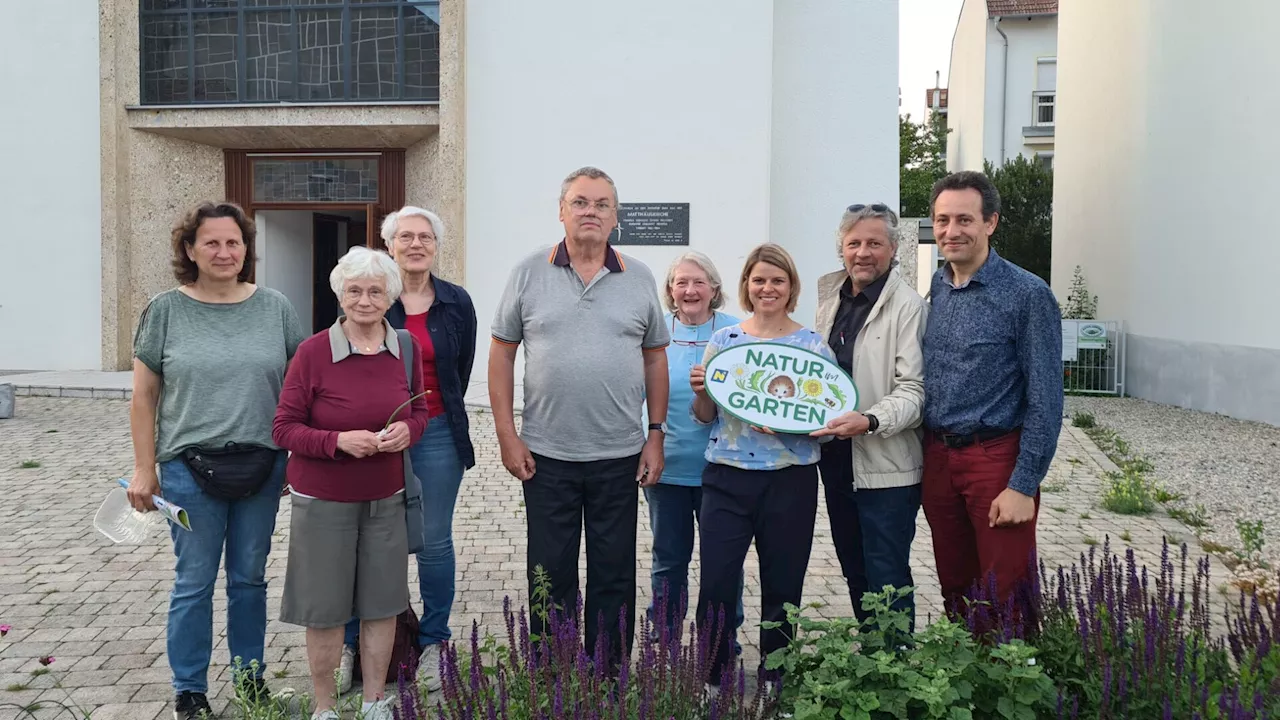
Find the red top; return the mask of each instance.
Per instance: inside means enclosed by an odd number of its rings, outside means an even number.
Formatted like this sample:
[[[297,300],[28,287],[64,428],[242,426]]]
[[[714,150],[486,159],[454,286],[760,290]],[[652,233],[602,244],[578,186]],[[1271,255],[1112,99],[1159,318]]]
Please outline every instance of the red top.
[[[288,367],[271,434],[276,445],[293,452],[287,467],[287,480],[297,492],[324,500],[344,502],[360,502],[387,498],[404,488],[402,453],[380,453],[364,458],[356,458],[336,449],[339,431],[358,430],[380,431],[396,408],[411,397],[402,359],[386,351],[373,355],[352,354],[339,328],[331,343],[331,330],[322,331],[302,342]],[[399,411],[395,419],[407,422],[412,442],[417,442],[427,427],[426,401],[419,397],[408,407]],[[413,385],[416,394],[422,391],[422,372],[415,362]]]
[[[422,350],[423,389],[431,392],[426,398],[429,417],[433,418],[445,414],[445,408],[443,402],[435,359],[436,355],[434,345],[430,336],[427,325],[428,313],[413,315],[406,314],[405,329],[409,331],[417,341]]]

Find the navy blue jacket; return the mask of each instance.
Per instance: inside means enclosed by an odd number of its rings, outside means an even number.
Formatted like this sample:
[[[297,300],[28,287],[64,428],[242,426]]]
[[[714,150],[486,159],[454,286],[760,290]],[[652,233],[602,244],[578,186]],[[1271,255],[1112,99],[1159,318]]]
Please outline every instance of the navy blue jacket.
[[[472,300],[463,288],[432,275],[430,279],[435,291],[435,299],[430,309],[427,320],[428,331],[434,347],[436,367],[446,416],[450,424],[458,456],[464,468],[469,469],[475,465],[474,450],[469,434],[468,419],[464,399],[468,388],[475,355],[477,320]],[[397,300],[389,309],[385,317],[396,329],[405,329],[406,312],[401,301]]]

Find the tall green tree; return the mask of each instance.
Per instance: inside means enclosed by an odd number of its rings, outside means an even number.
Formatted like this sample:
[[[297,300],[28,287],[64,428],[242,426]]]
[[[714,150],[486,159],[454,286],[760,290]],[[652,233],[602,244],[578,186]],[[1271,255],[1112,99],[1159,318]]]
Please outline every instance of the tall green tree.
[[[991,179],[1000,193],[1002,209],[997,229],[991,240],[992,245],[1001,256],[1050,282],[1053,180],[1052,172],[1037,161],[1020,155],[998,168],[988,161],[984,165],[984,171]]]
[[[946,174],[945,160],[947,129],[944,116],[933,113],[925,123],[915,123],[908,114],[899,117],[900,143],[900,191],[901,215],[905,217],[927,217],[929,213],[929,195],[934,183]]]

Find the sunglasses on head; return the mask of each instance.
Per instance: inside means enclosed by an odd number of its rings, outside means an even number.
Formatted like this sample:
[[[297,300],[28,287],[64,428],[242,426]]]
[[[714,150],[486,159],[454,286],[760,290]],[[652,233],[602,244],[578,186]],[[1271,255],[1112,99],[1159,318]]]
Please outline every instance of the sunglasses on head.
[[[858,212],[868,207],[875,212],[892,212],[888,206],[880,203],[874,203],[869,205],[863,204],[855,204],[848,206],[847,211],[850,212]]]

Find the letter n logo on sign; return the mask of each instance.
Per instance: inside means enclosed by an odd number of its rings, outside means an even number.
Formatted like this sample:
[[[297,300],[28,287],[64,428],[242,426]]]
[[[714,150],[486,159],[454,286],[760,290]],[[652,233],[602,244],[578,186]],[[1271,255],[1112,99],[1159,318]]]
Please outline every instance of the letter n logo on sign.
[[[713,372],[711,379],[713,382],[722,383],[726,381],[728,377],[728,370],[720,369]]]

